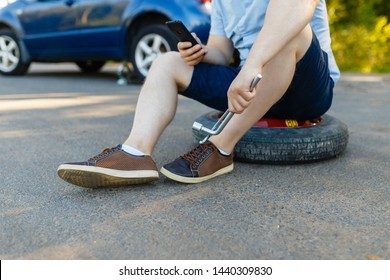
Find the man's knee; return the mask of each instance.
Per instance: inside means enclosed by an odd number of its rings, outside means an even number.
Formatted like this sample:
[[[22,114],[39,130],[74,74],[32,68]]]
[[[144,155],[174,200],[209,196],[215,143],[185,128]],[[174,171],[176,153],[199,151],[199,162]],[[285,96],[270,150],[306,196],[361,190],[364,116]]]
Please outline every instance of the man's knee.
[[[173,78],[179,89],[182,89],[187,87],[191,79],[193,71],[193,66],[187,65],[181,57],[179,52],[171,51],[164,54],[156,58],[152,64],[150,71],[159,73],[159,75],[163,75],[167,78]]]
[[[161,68],[165,70],[165,71],[171,69],[169,68],[174,68],[176,64],[180,63],[181,58],[179,53],[174,51],[170,51],[159,56],[154,60],[151,67],[153,67],[150,69],[157,68]]]

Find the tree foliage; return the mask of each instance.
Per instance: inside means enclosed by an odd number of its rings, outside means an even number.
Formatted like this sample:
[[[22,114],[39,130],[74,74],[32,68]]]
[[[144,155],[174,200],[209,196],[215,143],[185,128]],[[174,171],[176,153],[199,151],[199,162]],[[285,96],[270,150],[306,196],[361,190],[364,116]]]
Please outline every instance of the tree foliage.
[[[331,30],[333,51],[337,61],[341,70],[359,71],[366,72],[375,72],[390,71],[390,0],[327,0],[328,11]]]

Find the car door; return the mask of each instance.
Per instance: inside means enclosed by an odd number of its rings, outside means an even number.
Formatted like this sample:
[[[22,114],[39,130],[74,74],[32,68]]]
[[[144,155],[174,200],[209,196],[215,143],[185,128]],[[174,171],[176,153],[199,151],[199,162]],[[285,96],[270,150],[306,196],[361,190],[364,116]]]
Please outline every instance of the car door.
[[[83,47],[80,30],[80,19],[81,15],[79,10],[76,5],[79,0],[26,0],[27,4],[24,9],[20,10],[18,14],[21,24],[25,32],[24,40],[31,54],[35,58],[49,59],[52,57],[57,59],[63,57],[65,58],[70,56],[79,49]]]
[[[131,1],[132,0],[80,0],[77,4],[79,9],[82,11],[81,18],[81,26],[82,40],[87,51],[95,56],[99,56],[99,53],[106,55],[110,53],[114,54],[119,47],[120,41],[120,33],[122,29],[122,17],[126,8]]]

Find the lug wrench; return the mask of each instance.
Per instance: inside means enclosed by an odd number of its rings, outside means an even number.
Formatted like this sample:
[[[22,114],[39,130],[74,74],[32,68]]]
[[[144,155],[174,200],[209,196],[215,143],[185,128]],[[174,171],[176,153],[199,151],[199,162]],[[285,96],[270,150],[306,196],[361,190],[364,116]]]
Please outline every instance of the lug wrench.
[[[230,120],[233,117],[234,113],[229,111],[230,110],[226,110],[224,113],[215,124],[212,128],[212,129],[205,127],[200,123],[196,122],[194,122],[192,128],[197,131],[207,133],[207,135],[204,139],[199,142],[201,144],[205,143],[209,138],[212,135],[217,135],[220,133]],[[262,79],[262,75],[258,73],[252,81],[249,90],[252,91],[256,86],[258,82]]]

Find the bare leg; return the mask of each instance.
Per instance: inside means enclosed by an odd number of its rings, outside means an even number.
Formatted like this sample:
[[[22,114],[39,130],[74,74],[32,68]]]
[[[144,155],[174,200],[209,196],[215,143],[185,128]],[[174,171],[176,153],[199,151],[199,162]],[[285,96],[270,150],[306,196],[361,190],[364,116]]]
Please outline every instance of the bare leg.
[[[153,63],[146,80],[141,90],[138,100],[132,129],[129,136],[124,143],[133,147],[149,155],[151,154],[160,136],[173,118],[176,112],[178,96],[178,91],[187,88],[191,80],[194,67],[186,65],[180,57],[179,53],[175,52],[170,52],[156,59]]]
[[[278,54],[268,63],[263,67],[263,78],[257,88],[257,93],[255,98],[246,110],[241,114],[235,114],[231,120],[221,133],[221,134],[211,137],[210,141],[219,148],[227,152],[231,153],[239,140],[250,128],[257,121],[283,96],[291,82],[294,74],[296,63],[303,57],[310,45],[312,38],[312,32],[308,25],[294,40],[289,43],[287,47]]]
[[[193,67],[187,66],[177,52],[170,52],[155,60],[139,96],[133,127],[125,143],[132,146],[145,153],[147,155],[141,157],[137,157],[124,152],[117,147],[105,150],[101,153],[90,160],[83,162],[61,164],[58,168],[58,173],[59,177],[68,182],[80,186],[90,188],[111,187],[124,186],[151,182],[157,180],[159,176],[156,164],[150,156],[157,141],[163,131],[173,118],[175,114],[177,105],[177,92],[188,87],[193,73]]]

